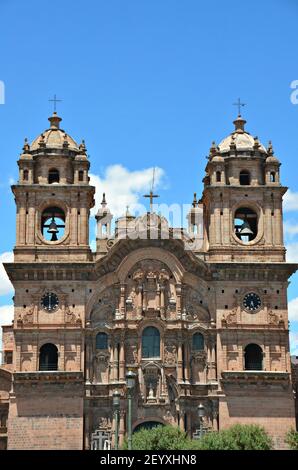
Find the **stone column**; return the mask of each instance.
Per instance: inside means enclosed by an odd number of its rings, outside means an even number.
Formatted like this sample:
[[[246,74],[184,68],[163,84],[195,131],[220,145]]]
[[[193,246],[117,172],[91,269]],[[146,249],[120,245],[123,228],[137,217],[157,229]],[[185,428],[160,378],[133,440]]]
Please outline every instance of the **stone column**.
[[[78,243],[78,224],[77,209],[76,207],[72,207],[69,214],[70,220],[69,219],[70,236],[70,240],[72,245],[77,245]]]
[[[114,345],[114,381],[118,381],[119,380],[118,371],[118,363],[119,359],[118,354],[118,341],[116,338]]]
[[[123,334],[121,337],[120,345],[119,364],[119,381],[124,382],[125,380],[125,339]]]
[[[221,208],[217,207],[215,209],[215,243],[217,244],[221,244],[221,220],[220,209]]]
[[[90,446],[90,427],[89,412],[89,408],[87,408],[85,412],[84,420],[85,424],[84,428],[85,432],[84,439],[84,450],[89,450]]]
[[[177,376],[178,382],[182,382],[183,380],[183,359],[182,346],[182,342],[180,338],[178,341],[178,349],[177,368]]]
[[[34,203],[32,200],[32,198],[30,198],[30,206],[28,210],[28,244],[33,245],[34,243],[36,226],[35,228],[35,210]]]
[[[80,244],[87,245],[88,243],[88,223],[87,210],[85,207],[81,207],[80,210]]]
[[[161,316],[163,316],[165,312],[165,286],[163,282],[160,286],[160,310]]]
[[[126,415],[124,410],[120,410],[119,428],[119,447],[121,447],[123,443],[125,435],[125,429]]]
[[[183,431],[185,431],[184,414],[184,411],[180,406],[179,415],[179,428]]]
[[[109,379],[110,383],[115,381],[114,380],[114,348],[113,344],[111,344],[110,349],[110,375]]]
[[[19,241],[20,245],[25,245],[26,243],[26,211],[25,207],[20,207],[19,210]]]
[[[137,307],[138,315],[141,316],[142,312],[143,301],[143,297],[142,292],[143,294],[143,289],[142,282],[140,282],[138,283],[137,292]]]
[[[189,344],[186,340],[184,343],[184,373],[185,381],[188,382],[189,382],[190,375],[189,364],[190,363],[189,356],[190,356],[189,351]]]
[[[215,345],[215,341],[213,338],[211,341],[211,367],[210,376],[210,380],[216,380],[216,360]]]
[[[125,315],[125,298],[126,288],[125,284],[121,284],[120,287],[120,300],[119,311],[121,315]]]
[[[181,286],[180,284],[176,284],[176,309],[178,318],[181,318]]]

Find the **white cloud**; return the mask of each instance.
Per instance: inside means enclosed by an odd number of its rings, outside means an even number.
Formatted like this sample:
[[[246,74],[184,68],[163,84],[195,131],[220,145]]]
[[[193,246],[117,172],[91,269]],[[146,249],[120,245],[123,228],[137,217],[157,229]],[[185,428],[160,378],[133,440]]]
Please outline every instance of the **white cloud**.
[[[291,355],[295,355],[298,356],[298,332],[290,332],[290,347]]]
[[[107,202],[112,214],[117,217],[125,214],[127,204],[131,212],[139,211],[141,207],[139,200],[145,192],[148,193],[152,183],[153,168],[149,168],[135,171],[131,171],[119,164],[107,166],[103,177],[94,174],[90,174],[90,183],[96,187],[95,199],[96,203],[91,213],[95,214],[100,206],[103,192],[105,192]],[[159,187],[164,174],[164,170],[156,166],[155,171],[155,189]],[[143,204],[147,204],[144,199]]]
[[[288,190],[285,195],[283,199],[283,207],[284,211],[288,212],[290,211],[294,211],[298,210],[298,194],[297,192],[293,192],[290,190]]]
[[[2,325],[10,325],[13,319],[14,310],[14,306],[12,305],[5,305],[0,307],[0,352],[2,349]]]
[[[286,254],[286,258],[287,262],[294,263],[298,263],[298,242],[293,242],[295,243],[288,243],[286,246],[287,251]]]
[[[284,222],[284,234],[290,238],[290,239],[298,235],[298,224],[294,221],[289,220]]]
[[[289,321],[298,321],[298,297],[295,298],[288,302]]]
[[[12,262],[13,260],[13,253],[11,252],[5,252],[1,254],[0,255],[0,295],[6,295],[12,293],[13,293],[13,287],[9,279],[2,263],[5,262]]]

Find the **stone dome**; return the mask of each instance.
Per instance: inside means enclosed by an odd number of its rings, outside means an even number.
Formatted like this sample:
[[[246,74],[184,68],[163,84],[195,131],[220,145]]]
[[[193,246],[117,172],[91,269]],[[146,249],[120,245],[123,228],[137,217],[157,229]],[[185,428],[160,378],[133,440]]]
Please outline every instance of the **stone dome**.
[[[229,152],[231,150],[231,146],[235,145],[236,150],[240,151],[244,151],[248,150],[249,151],[256,150],[255,144],[258,144],[258,151],[266,153],[266,149],[263,144],[262,144],[255,138],[251,134],[246,131],[244,127],[247,122],[239,115],[234,122],[235,126],[235,130],[228,136],[222,140],[218,146],[221,153]]]
[[[67,134],[64,130],[60,129],[60,123],[62,119],[54,112],[52,116],[48,119],[50,122],[50,127],[41,134],[34,140],[30,146],[31,151],[37,150],[42,147],[49,148],[58,149],[67,148],[71,150],[79,151],[79,146],[72,137]]]

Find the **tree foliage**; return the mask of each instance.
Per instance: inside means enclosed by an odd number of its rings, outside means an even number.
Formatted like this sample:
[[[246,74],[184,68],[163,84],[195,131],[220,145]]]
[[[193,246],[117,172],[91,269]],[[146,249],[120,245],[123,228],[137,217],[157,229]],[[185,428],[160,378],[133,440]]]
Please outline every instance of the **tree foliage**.
[[[217,432],[212,432],[207,434],[197,442],[196,449],[207,450],[268,450],[272,449],[273,445],[272,439],[270,437],[262,427],[255,425],[243,425],[237,424],[228,429]]]
[[[293,429],[292,429],[287,433],[285,441],[289,446],[292,450],[298,450],[298,431],[296,431]]]
[[[158,426],[151,429],[142,429],[132,435],[132,446],[134,450],[270,450],[273,446],[272,440],[261,426],[253,425],[243,425],[237,424],[228,429],[217,432],[211,432],[204,435],[201,439],[195,440],[191,439],[179,428],[175,426]],[[127,441],[122,448],[127,449]]]
[[[188,448],[187,445],[190,440],[185,433],[179,428],[175,426],[164,426],[160,425],[149,429],[144,428],[140,430],[133,434],[132,439],[132,448],[135,450],[182,450]],[[127,449],[127,441],[125,441],[123,447],[125,449]]]

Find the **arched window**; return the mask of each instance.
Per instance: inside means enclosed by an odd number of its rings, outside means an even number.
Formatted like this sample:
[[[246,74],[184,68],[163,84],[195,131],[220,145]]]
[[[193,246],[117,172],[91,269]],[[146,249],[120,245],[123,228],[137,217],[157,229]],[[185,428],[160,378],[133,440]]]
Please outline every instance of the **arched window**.
[[[143,332],[142,339],[142,357],[145,358],[149,358],[160,357],[160,334],[158,329],[150,326],[151,327],[146,327]]]
[[[258,231],[258,218],[256,212],[249,208],[245,207],[241,207],[235,212],[234,223],[235,234],[242,242],[246,243],[256,238]]]
[[[45,343],[40,349],[39,358],[39,370],[41,371],[45,371],[58,370],[58,351],[57,347],[53,344],[49,343]]]
[[[24,169],[23,172],[23,179],[24,181],[28,181],[29,177],[29,171],[26,169]]]
[[[101,332],[96,335],[96,349],[102,349],[100,350],[107,349],[108,349],[108,335],[105,333],[104,333]]]
[[[270,175],[270,182],[272,183],[276,182],[276,174],[275,172],[271,172]]]
[[[263,353],[262,349],[259,345],[255,344],[250,344],[245,347],[245,370],[262,370],[263,368]]]
[[[56,169],[51,169],[49,170],[48,179],[48,183],[51,184],[55,183],[59,183],[60,179],[59,171]]]
[[[217,182],[221,182],[221,173],[222,172],[218,171],[216,173],[216,180]]]
[[[56,241],[62,238],[64,234],[65,228],[65,215],[63,210],[58,207],[49,207],[43,211],[41,219],[41,231],[44,238],[48,241]]]
[[[200,333],[195,333],[192,338],[192,349],[195,351],[199,351],[204,350],[204,336]]]
[[[83,170],[80,170],[78,174],[78,179],[81,183],[84,179],[84,174]]]
[[[240,173],[239,177],[240,185],[250,185],[250,173],[246,170],[242,170]]]

